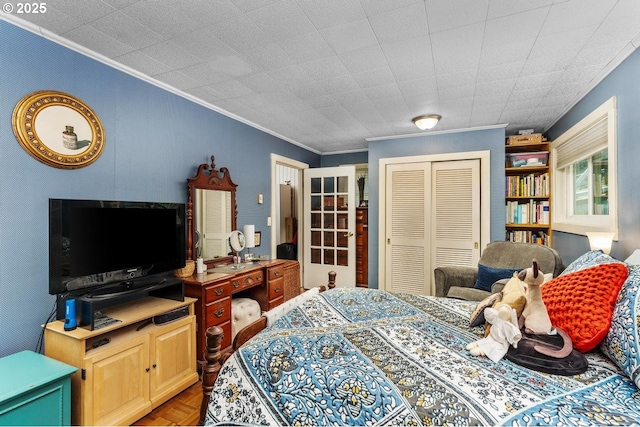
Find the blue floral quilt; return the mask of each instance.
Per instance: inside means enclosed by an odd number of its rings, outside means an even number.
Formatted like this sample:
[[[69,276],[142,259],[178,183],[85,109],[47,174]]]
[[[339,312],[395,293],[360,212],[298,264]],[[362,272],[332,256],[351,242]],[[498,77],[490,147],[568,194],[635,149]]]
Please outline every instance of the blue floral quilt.
[[[549,375],[527,369],[504,359],[496,363],[485,357],[473,357],[465,349],[466,344],[483,335],[483,327],[469,328],[469,317],[476,303],[444,298],[389,293],[375,289],[337,288],[318,295],[291,311],[232,355],[223,367],[213,390],[205,424],[292,425],[510,425],[640,425],[640,390],[601,353],[595,352],[587,354],[590,366],[584,374],[571,377]]]

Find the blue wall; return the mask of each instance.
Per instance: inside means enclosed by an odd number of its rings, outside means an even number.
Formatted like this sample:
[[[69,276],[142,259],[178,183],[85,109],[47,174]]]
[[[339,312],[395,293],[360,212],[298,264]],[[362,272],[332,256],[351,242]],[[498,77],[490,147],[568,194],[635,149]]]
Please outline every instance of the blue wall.
[[[331,167],[343,165],[358,164],[364,164],[368,163],[368,152],[364,151],[365,152],[358,152],[338,154],[328,155],[322,155],[321,166],[324,167]]]
[[[212,154],[216,156],[216,167],[229,167],[232,179],[238,184],[238,225],[253,223],[263,236],[262,248],[270,248],[270,234],[266,225],[270,210],[270,152],[301,161],[316,167],[320,165],[320,156],[225,116],[0,20],[0,356],[26,349],[34,350],[43,324],[53,308],[54,298],[48,294],[48,198],[73,198],[187,202],[186,179],[194,175],[199,164],[208,163]],[[101,119],[107,140],[102,154],[92,165],[76,170],[62,170],[47,166],[34,159],[16,141],[11,125],[12,108],[27,94],[41,90],[55,90],[69,93],[87,103]],[[259,192],[265,196],[264,204],[258,205],[255,198]]]
[[[491,154],[490,162],[491,166],[490,211],[491,211],[490,240],[503,240],[505,235],[504,180],[504,152],[505,132],[503,128],[463,132],[438,134],[371,142],[369,144],[369,211],[369,245],[368,249],[369,263],[369,287],[378,288],[378,265],[379,213],[376,208],[379,203],[379,160],[385,158],[428,155],[447,153],[490,150]]]
[[[638,79],[640,75],[640,51],[636,50],[548,131],[548,138],[552,141],[578,122],[611,97],[617,96],[617,122],[618,202],[619,240],[613,243],[611,255],[619,259],[626,259],[634,249],[640,248],[640,198],[637,191],[640,180],[640,83]],[[560,253],[566,265],[590,248],[586,236],[553,231],[553,245]]]

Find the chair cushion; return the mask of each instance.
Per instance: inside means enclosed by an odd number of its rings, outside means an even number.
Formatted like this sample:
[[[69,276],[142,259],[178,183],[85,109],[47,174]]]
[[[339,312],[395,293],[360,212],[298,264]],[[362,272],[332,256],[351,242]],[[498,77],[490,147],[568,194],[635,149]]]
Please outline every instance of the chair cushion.
[[[481,301],[492,294],[490,292],[470,287],[458,286],[452,286],[449,290],[446,296],[449,298],[463,299],[469,301]]]
[[[590,351],[599,345],[609,330],[617,296],[627,277],[628,271],[626,266],[621,263],[610,263],[597,265],[557,277],[546,283],[541,288],[542,297],[547,309],[552,325],[562,329],[571,337],[574,348],[582,352]]]
[[[511,278],[514,272],[520,271],[520,268],[494,268],[482,264],[478,264],[478,272],[474,288],[490,292],[493,284],[500,279]]]
[[[259,303],[253,299],[241,297],[242,298],[233,298],[231,302],[232,308],[231,307],[232,329],[232,339],[234,338],[238,331],[258,319],[261,315],[261,309]]]

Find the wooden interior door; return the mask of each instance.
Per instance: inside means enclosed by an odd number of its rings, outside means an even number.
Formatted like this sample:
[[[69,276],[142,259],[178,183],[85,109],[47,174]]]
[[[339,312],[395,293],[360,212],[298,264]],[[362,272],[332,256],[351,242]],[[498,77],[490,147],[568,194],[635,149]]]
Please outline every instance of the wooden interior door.
[[[304,258],[304,285],[307,289],[327,283],[328,272],[333,271],[337,272],[336,286],[355,286],[355,209],[357,202],[355,195],[355,166],[334,167],[305,169],[304,174]]]

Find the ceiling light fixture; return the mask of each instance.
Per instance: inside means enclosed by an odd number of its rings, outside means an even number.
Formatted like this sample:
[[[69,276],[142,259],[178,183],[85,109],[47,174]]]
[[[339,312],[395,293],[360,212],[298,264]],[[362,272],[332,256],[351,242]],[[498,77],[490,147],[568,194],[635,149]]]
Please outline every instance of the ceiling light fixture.
[[[427,130],[431,129],[438,123],[442,116],[434,114],[429,115],[424,115],[413,118],[412,120],[415,125],[422,130]]]

